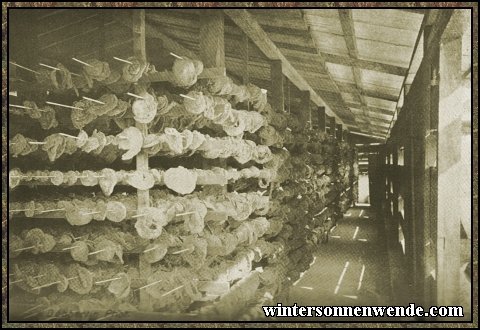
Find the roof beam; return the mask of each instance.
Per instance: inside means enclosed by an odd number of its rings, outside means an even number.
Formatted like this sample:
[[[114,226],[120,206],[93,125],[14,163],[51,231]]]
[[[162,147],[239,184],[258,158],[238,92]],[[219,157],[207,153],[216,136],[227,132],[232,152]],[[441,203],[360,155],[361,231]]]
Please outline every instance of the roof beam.
[[[162,40],[164,48],[181,56],[185,56],[194,59],[199,59],[198,55],[190,50],[184,47],[177,42],[161,32],[156,28],[150,25],[151,24],[146,24],[146,33],[147,37],[152,38],[156,38]]]
[[[374,107],[370,106],[366,106],[367,110],[372,112],[384,115],[393,116],[393,115],[395,112],[395,110],[391,110]],[[361,109],[362,105],[360,104],[353,103],[349,102],[346,102],[346,105],[350,108],[352,108]]]
[[[408,68],[405,68],[393,65],[376,62],[357,58],[357,59],[345,56],[320,52],[319,54],[325,62],[326,62],[348,66],[355,66],[359,68],[378,72],[396,75],[400,76],[404,76],[407,74]],[[293,58],[304,61],[315,61],[312,57],[312,53],[303,52],[298,50],[294,50],[289,48],[281,48],[282,53],[288,58]]]
[[[381,99],[397,103],[398,99],[398,96],[396,96],[386,93],[378,91],[368,90],[361,89],[360,92],[362,95],[373,98]]]
[[[270,60],[281,60],[283,73],[298,89],[310,92],[311,100],[318,106],[325,105],[325,103],[321,97],[316,93],[308,83],[298,72],[280,51],[251,14],[244,9],[224,9],[225,14],[250,38],[265,55]],[[341,124],[343,121],[327,106],[327,113],[331,116],[335,116]]]
[[[371,117],[369,118],[372,122],[382,124],[382,126],[386,126],[388,127],[390,125],[391,121],[392,120],[386,119],[375,117]]]
[[[401,76],[405,76],[407,74],[408,68],[405,68],[397,66],[356,58],[347,57],[333,54],[321,53],[326,62],[348,66],[357,67],[363,69],[385,73],[390,74]]]
[[[268,37],[269,35],[270,40],[276,43],[286,44],[288,49],[291,46],[296,47],[300,46],[303,48],[309,48],[313,49],[316,54],[316,49],[314,44],[308,35],[308,31],[305,27],[303,34],[298,34],[294,35],[283,32],[271,32],[273,31],[268,32]]]
[[[380,136],[372,134],[367,134],[362,132],[354,131],[350,130],[350,134],[358,135],[363,136],[370,137],[376,139],[385,140],[385,138],[384,136]]]
[[[353,24],[353,18],[351,9],[338,9],[340,20],[341,25],[344,37],[350,57],[354,59],[358,59],[358,52],[356,43],[355,32]],[[364,95],[365,94],[359,90],[363,90],[363,85],[361,77],[361,73],[360,69],[355,66],[352,66],[353,75],[355,84],[358,88],[358,90],[352,92],[360,99],[362,105],[367,105]],[[364,118],[368,118],[368,113],[364,111]],[[364,110],[363,106],[361,110]]]

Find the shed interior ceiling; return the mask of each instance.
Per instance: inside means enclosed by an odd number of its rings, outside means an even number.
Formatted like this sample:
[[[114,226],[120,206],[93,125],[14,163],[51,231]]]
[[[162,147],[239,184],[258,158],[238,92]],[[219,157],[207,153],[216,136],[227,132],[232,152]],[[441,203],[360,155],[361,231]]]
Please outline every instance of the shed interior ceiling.
[[[422,41],[424,18],[429,10],[372,9],[238,9],[248,15],[262,31],[246,31],[229,14],[229,10],[225,10],[225,52],[227,73],[236,79],[247,80],[265,89],[271,89],[270,60],[277,59],[266,55],[261,43],[272,43],[296,72],[306,83],[300,85],[311,89],[313,103],[326,106],[330,114],[334,114],[349,131],[387,138],[395,112],[401,104],[400,96],[405,84],[411,84],[422,58]],[[73,45],[91,42],[93,34],[97,33],[103,24],[107,28],[105,54],[118,53],[132,40],[126,33],[129,20],[120,10],[102,17],[98,11],[81,10],[70,22],[65,22],[64,13],[45,18],[45,32],[39,35],[42,54],[53,58],[61,56],[57,50],[66,48],[69,43]],[[164,10],[146,9],[147,38],[158,40],[157,44],[150,42],[152,53],[161,50],[164,35],[184,49],[198,54],[200,49],[200,19],[205,13],[197,9],[177,9]],[[287,82],[285,94],[291,94],[285,102],[298,102],[300,89],[295,83]],[[69,33],[60,40],[57,32],[52,29],[56,26],[62,27],[62,33]],[[263,41],[253,40],[252,33],[263,35]],[[90,54],[81,54],[86,57],[96,55],[92,49]],[[80,35],[78,24],[83,27]]]

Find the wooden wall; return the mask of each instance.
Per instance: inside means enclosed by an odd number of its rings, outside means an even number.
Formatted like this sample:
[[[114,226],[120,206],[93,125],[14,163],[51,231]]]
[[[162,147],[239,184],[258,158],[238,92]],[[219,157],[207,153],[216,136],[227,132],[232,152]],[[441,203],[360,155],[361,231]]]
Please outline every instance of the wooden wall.
[[[462,33],[457,33],[453,41],[450,28],[454,10],[447,10],[426,16],[424,30],[423,59],[412,84],[409,89],[382,156],[376,161],[384,164],[380,170],[387,175],[383,192],[376,192],[384,198],[379,208],[385,216],[390,241],[398,241],[398,224],[405,234],[404,274],[399,275],[407,279],[407,284],[399,280],[397,290],[407,291],[412,301],[425,306],[436,305],[460,305],[460,289],[461,231],[461,221],[466,218],[462,205],[469,202],[469,194],[462,193],[461,173],[468,169],[469,164],[461,162],[462,134],[461,123],[470,104],[469,98],[460,100],[456,98],[457,104],[453,104],[451,93],[460,89],[465,90],[465,84],[460,78],[464,72],[459,69],[462,47]],[[398,158],[400,154],[403,159],[403,165],[398,164]],[[400,207],[400,200],[404,202],[403,216]]]

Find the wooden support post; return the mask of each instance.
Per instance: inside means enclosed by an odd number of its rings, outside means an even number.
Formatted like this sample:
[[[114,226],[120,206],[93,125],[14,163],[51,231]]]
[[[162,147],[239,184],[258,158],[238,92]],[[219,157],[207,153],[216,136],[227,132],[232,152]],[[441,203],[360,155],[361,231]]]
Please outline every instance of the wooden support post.
[[[337,124],[336,127],[336,139],[339,141],[343,141],[343,128],[342,124]]]
[[[343,133],[343,140],[348,143],[350,143],[350,137],[349,132],[348,130],[344,130]]]
[[[310,127],[310,123],[308,123],[310,111],[310,91],[301,91],[301,104],[299,110],[300,111],[298,114],[301,126],[304,129],[306,129],[308,124],[308,127]]]
[[[205,10],[200,17],[200,32],[199,36],[200,46],[200,56],[206,68],[219,67],[225,67],[225,57],[224,24],[224,15],[222,11],[216,10]]]
[[[206,10],[204,14],[201,15],[200,24],[200,33],[199,37],[200,43],[200,58],[203,62],[206,68],[217,67],[225,67],[225,19],[223,11],[217,10]],[[222,159],[218,161],[217,166],[225,168],[227,167],[227,159]],[[223,185],[221,189],[225,194],[227,191],[227,185]],[[210,163],[205,158],[202,163],[205,166]]]
[[[399,206],[398,202],[399,196],[399,188],[400,182],[399,178],[400,172],[398,165],[398,149],[395,145],[392,149],[393,157],[393,167],[390,173],[393,183],[393,215],[396,216],[399,211]]]
[[[462,117],[465,113],[471,111],[470,105],[471,100],[469,91],[472,83],[466,81],[462,83],[461,72],[462,40],[460,32],[457,37],[443,41],[440,47],[439,69],[441,73],[439,96],[440,100],[438,123],[438,153],[443,156],[438,158],[438,183],[437,258],[437,299],[435,304],[446,306],[457,306],[461,304],[460,289],[461,245],[461,231],[462,221],[466,221],[464,228],[470,229],[472,219],[469,213],[462,214],[462,206],[468,199],[470,180],[461,181],[466,178],[461,174],[467,171],[472,162],[462,163],[462,148]],[[458,95],[463,95],[460,103]]]
[[[300,90],[307,90],[311,93],[310,98],[316,105],[320,105],[324,104],[324,101],[290,62],[278,48],[252,14],[245,9],[223,9],[224,13],[237,25],[239,29],[243,31],[267,58],[272,59],[281,59],[283,66],[283,73],[290,81],[290,82]],[[328,113],[333,116],[337,116],[334,112],[328,109]],[[339,123],[342,120],[338,117]]]
[[[329,118],[330,122],[330,126],[329,124],[330,130],[330,135],[335,138],[336,125],[336,121],[335,117],[331,117]]]
[[[318,118],[318,129],[322,132],[326,133],[327,132],[326,127],[326,122],[327,124],[326,117],[325,106],[320,106],[317,108]]]
[[[284,82],[282,70],[282,64],[281,60],[272,60],[270,66],[271,86],[272,88],[271,93],[271,97],[273,110],[277,112],[284,112],[284,86],[283,82]]]
[[[147,61],[146,48],[145,25],[145,10],[143,9],[133,10],[133,52],[136,57],[146,62]],[[149,161],[148,156],[144,151],[140,151],[136,158],[136,169],[142,171],[149,170]],[[137,190],[137,210],[145,207],[149,207],[149,190]],[[146,293],[145,290],[140,290],[140,309],[150,311],[153,306],[152,305],[151,296]],[[145,261],[141,254],[139,257],[139,270],[142,277],[146,279],[151,275],[151,267],[149,263]],[[136,127],[142,132],[145,137],[148,133],[148,129],[146,124],[142,124],[137,122]]]

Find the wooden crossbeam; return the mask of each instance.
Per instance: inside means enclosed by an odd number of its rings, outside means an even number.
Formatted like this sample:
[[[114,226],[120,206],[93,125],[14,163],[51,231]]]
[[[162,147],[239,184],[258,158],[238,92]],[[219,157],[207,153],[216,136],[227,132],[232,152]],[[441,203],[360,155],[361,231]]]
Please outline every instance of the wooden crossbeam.
[[[326,120],[325,107],[320,106],[317,110],[318,116],[318,128],[320,131],[325,133],[326,131]]]
[[[281,60],[283,73],[298,89],[302,90],[309,91],[311,99],[316,105],[321,106],[325,105],[324,101],[313,89],[297,70],[292,65],[289,60],[285,57],[251,14],[244,9],[224,9],[225,14],[246,34],[265,55],[269,60]],[[339,122],[344,123],[328,106],[327,111],[329,115],[337,117]]]
[[[275,111],[280,112],[284,112],[284,86],[283,82],[284,82],[282,70],[282,62],[279,60],[272,60],[271,63],[271,69],[270,69],[272,89],[271,92],[272,106]]]
[[[208,10],[200,17],[200,33],[199,37],[200,43],[200,56],[206,68],[221,67],[225,67],[225,56],[224,23],[224,19],[223,12],[216,10]]]
[[[369,106],[365,106],[368,111],[384,115],[393,116],[394,112],[394,110],[390,110],[376,107]],[[361,109],[362,105],[360,104],[348,102],[346,102],[346,105],[351,108]]]
[[[325,61],[326,62],[348,66],[354,66],[363,69],[396,75],[400,76],[404,76],[407,74],[408,68],[405,68],[393,65],[366,60],[357,58],[353,58],[345,56],[321,52],[318,53],[324,61],[319,63],[323,65]],[[280,48],[281,52],[288,58],[296,59],[300,61],[308,61],[313,63],[317,63],[316,59],[312,58],[312,54],[310,53],[290,49],[286,48]]]
[[[353,20],[352,13],[351,9],[338,9],[340,21],[344,37],[350,57],[358,60],[358,51],[356,43],[355,32],[353,25]],[[357,96],[360,100],[363,105],[367,105],[364,95],[365,94],[359,90],[363,90],[363,85],[361,77],[361,73],[359,68],[353,65],[352,70],[355,84],[358,89],[352,93]],[[367,120],[368,116],[368,113],[364,111],[363,115]],[[361,109],[364,110],[364,108]]]
[[[401,76],[405,76],[408,70],[409,69],[393,65],[387,64],[356,58],[347,57],[333,54],[321,53],[326,62],[348,66],[374,71],[396,75]]]

